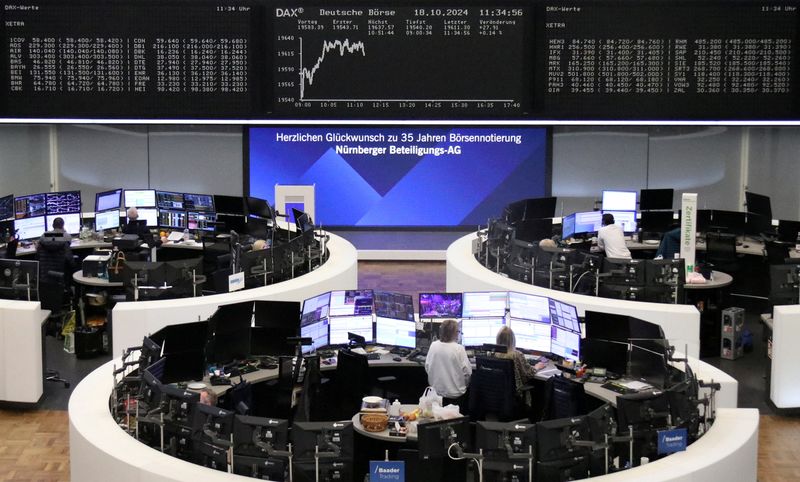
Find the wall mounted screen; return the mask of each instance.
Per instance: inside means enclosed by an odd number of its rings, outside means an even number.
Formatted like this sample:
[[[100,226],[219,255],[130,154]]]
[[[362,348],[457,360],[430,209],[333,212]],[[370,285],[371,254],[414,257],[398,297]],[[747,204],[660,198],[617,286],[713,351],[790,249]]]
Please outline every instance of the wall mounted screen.
[[[309,128],[304,127],[254,128],[249,129],[249,195],[274,201],[274,184],[314,184],[316,188],[316,222],[328,226],[474,226],[499,215],[506,204],[524,198],[548,196],[550,183],[546,128],[458,128],[410,126],[381,128],[351,127]]]

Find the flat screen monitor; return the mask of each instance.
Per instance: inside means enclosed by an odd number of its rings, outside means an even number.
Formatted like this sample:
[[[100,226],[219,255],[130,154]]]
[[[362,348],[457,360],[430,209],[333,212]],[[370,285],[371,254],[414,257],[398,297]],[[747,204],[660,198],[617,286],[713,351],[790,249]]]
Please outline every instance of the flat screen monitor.
[[[184,208],[189,211],[208,212],[214,212],[215,210],[214,199],[212,195],[206,194],[198,194],[186,193],[184,196]]]
[[[159,219],[159,210],[156,208],[137,208],[138,216],[138,221],[144,221],[147,227],[158,227]],[[125,219],[129,221],[128,217]]]
[[[515,227],[514,236],[516,240],[533,243],[546,238],[551,238],[553,234],[553,222],[551,218],[546,218],[542,219],[528,219],[517,223]]]
[[[515,292],[509,292],[509,314],[512,318],[550,324],[550,319],[551,313],[549,305],[549,300],[547,297]]]
[[[550,352],[563,358],[569,360],[576,362],[580,361],[580,334],[569,330],[566,330],[556,325],[551,325],[551,347]]]
[[[746,229],[746,213],[735,211],[713,210],[711,213],[711,218],[709,222],[708,230],[714,231],[718,230],[734,234],[744,234]]]
[[[126,208],[133,207],[150,207],[154,208],[157,206],[156,199],[156,190],[124,190],[124,204]]]
[[[631,337],[630,332],[630,324],[629,317],[625,315],[598,312],[587,310],[585,313],[585,319],[586,338],[595,339],[600,339],[616,341],[626,341]]]
[[[189,351],[202,350],[207,339],[209,324],[207,320],[202,321],[169,325],[154,333],[149,337],[152,341],[160,346],[164,354],[177,354]]]
[[[52,228],[54,219],[59,217],[63,219],[64,223],[64,228],[67,233],[74,234],[79,234],[82,226],[81,213],[72,213],[70,214],[46,215],[46,225],[48,230]]]
[[[216,212],[225,214],[238,215],[245,215],[244,204],[244,198],[236,196],[214,195],[214,201]]]
[[[419,293],[419,306],[420,318],[461,318],[462,312],[462,293]]]
[[[119,210],[121,205],[122,189],[117,189],[96,193],[95,200],[95,212],[99,212],[114,209]]]
[[[291,218],[294,220],[296,228],[298,232],[305,232],[313,229],[314,227],[313,223],[308,213],[292,208],[291,211]]]
[[[501,317],[494,317],[490,318],[485,318],[463,319],[460,324],[461,326],[461,342],[463,346],[477,347],[486,344],[492,344],[496,343],[496,337],[499,331],[505,324],[505,318]]]
[[[375,314],[380,317],[391,318],[399,320],[415,321],[414,314],[413,298],[411,295],[400,293],[375,291],[373,295],[374,296]]]
[[[14,198],[12,194],[0,198],[0,221],[10,219],[14,217]]]
[[[297,337],[300,333],[300,303],[287,301],[255,301],[254,325],[251,331],[251,355],[290,355],[294,353],[294,346],[287,343],[287,337]]]
[[[576,233],[576,217],[574,212],[562,218],[562,239],[566,240],[572,238]]]
[[[183,193],[178,192],[160,191],[156,191],[156,205],[159,209],[170,210],[184,210],[184,197]]]
[[[373,290],[349,290],[343,291],[333,291],[330,293],[329,312],[330,317],[339,316],[358,316],[371,315],[373,312]]]
[[[516,224],[522,221],[530,219],[536,219],[551,218],[554,216],[557,200],[554,196],[544,198],[531,198],[513,202],[507,205],[504,210],[504,214],[505,220],[511,224]]]
[[[373,331],[373,321],[371,313],[370,315],[340,316],[329,317],[329,345],[344,345],[349,344],[348,333],[353,333],[364,337],[367,342],[371,342],[374,340]]]
[[[640,211],[653,210],[673,210],[673,202],[674,190],[670,188],[665,189],[644,189],[640,191],[639,208]]]
[[[158,226],[163,228],[180,229],[187,229],[187,216],[185,211],[175,211],[163,209],[158,209]],[[140,214],[141,210],[139,210]]]
[[[115,209],[107,211],[95,213],[95,231],[101,231],[109,229],[115,229],[119,227],[120,223],[120,214],[118,209]]]
[[[615,224],[621,227],[625,233],[632,233],[637,230],[636,215],[636,211],[621,211],[603,210],[603,214],[610,214],[614,216]]]
[[[491,458],[496,453],[507,456],[509,447],[513,454],[527,454],[534,449],[536,435],[535,424],[514,422],[478,421],[476,425],[476,444],[475,449],[483,449],[484,454],[488,454]]]
[[[746,205],[746,211],[750,213],[754,213],[764,217],[771,223],[772,218],[771,203],[770,197],[765,195],[754,193],[749,191],[745,191]]]
[[[380,316],[376,316],[375,321],[375,340],[378,344],[408,348],[416,348],[416,323],[412,320],[389,318]]]
[[[215,363],[228,363],[234,360],[240,360],[248,358],[251,344],[250,333],[252,323],[253,301],[221,305],[209,319],[208,329],[209,337],[209,348],[208,361]]]
[[[553,324],[576,333],[581,333],[580,324],[576,307],[572,305],[552,299],[549,299],[550,318]]]
[[[234,419],[233,432],[233,442],[234,456],[245,456],[266,458],[269,454],[261,445],[269,445],[272,450],[286,450],[288,442],[289,429],[287,420],[281,419],[257,417],[237,414]]]
[[[629,364],[629,372],[626,374],[631,378],[644,381],[656,388],[664,388],[667,382],[668,372],[668,348],[665,340],[648,340],[641,339],[632,341],[631,346]]]
[[[580,212],[574,213],[575,217],[575,223],[574,234],[585,234],[596,233],[602,226],[602,211],[589,211],[587,212]]]
[[[295,329],[299,328],[301,309],[301,303],[292,301],[285,301],[259,300],[255,302],[254,321],[254,326],[272,328],[291,326]]]
[[[784,220],[780,220],[778,227],[778,237],[780,241],[788,242],[792,243],[796,243],[797,239],[798,232],[800,232],[800,221]]]
[[[462,417],[452,419],[418,424],[418,446],[420,458],[424,460],[433,459],[441,459],[446,457],[450,450],[452,443],[458,443],[469,453],[469,417]]]
[[[509,326],[514,332],[516,339],[516,344],[517,348],[542,352],[551,352],[551,326],[549,322],[539,322],[523,319],[512,318],[509,318]]]
[[[216,213],[210,212],[201,212],[187,211],[187,225],[188,229],[212,232],[216,230],[216,219],[217,221]]]
[[[627,373],[628,369],[629,348],[630,344],[625,341],[619,341],[589,338],[582,339],[581,352],[582,362],[591,367],[605,368],[608,371],[621,376]]]
[[[301,348],[303,353],[309,353],[325,346],[329,345],[329,324],[328,317],[316,320],[311,320],[307,322],[301,321],[300,336],[304,338],[312,338],[312,345],[305,345]]]
[[[254,197],[248,196],[243,199],[245,199],[245,206],[247,215],[264,219],[273,219],[273,212],[267,200]]]
[[[339,459],[353,459],[353,432],[352,421],[339,421],[337,422],[297,422],[292,425],[291,438],[295,460],[314,460],[315,452],[318,446],[319,452],[326,452],[339,451]]]
[[[14,222],[14,228],[17,233],[17,237],[22,240],[37,239],[46,231],[46,221],[45,216],[38,216],[34,217],[30,217],[17,219]]]
[[[46,215],[46,194],[42,193],[18,197],[14,198],[15,219],[19,219],[42,216]]]
[[[317,321],[323,319],[328,318],[329,314],[330,292],[326,292],[315,297],[304,300],[301,318],[301,326],[311,322]]]
[[[604,190],[602,193],[602,211],[637,211],[637,191],[608,191]]]
[[[508,302],[508,292],[502,291],[503,292],[469,292],[463,293],[462,304],[462,318],[489,317],[504,317],[506,313]]]
[[[46,194],[46,207],[48,216],[49,215],[81,213],[82,204],[80,191],[66,191],[62,192],[54,192]]]
[[[640,214],[639,225],[644,232],[663,233],[671,229],[672,225],[677,225],[678,221],[674,219],[674,213],[671,211],[653,211],[649,212],[641,212]]]

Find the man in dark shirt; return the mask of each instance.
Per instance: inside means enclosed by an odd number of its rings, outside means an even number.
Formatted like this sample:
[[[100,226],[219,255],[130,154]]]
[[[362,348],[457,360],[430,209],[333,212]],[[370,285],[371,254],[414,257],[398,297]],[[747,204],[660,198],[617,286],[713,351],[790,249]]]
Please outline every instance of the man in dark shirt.
[[[127,210],[127,223],[121,227],[124,234],[131,234],[138,235],[141,241],[151,247],[159,247],[162,243],[159,237],[151,233],[149,228],[144,220],[139,220],[138,217],[139,217],[137,208],[132,207]]]

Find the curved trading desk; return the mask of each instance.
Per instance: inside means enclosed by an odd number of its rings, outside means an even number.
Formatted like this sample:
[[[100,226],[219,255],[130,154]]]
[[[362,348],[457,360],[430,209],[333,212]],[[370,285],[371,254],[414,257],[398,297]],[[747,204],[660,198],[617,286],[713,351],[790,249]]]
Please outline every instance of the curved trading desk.
[[[120,482],[192,482],[199,480],[210,482],[243,482],[254,479],[212,470],[164,454],[137,441],[118,426],[111,415],[108,402],[113,388],[112,372],[115,364],[119,366],[122,362],[118,359],[105,364],[86,377],[75,389],[69,403],[71,480],[85,482],[106,482],[110,473]],[[646,479],[650,481],[691,482],[698,480],[752,481],[756,479],[757,460],[758,410],[752,409],[719,408],[716,421],[709,431],[684,452],[672,455],[635,469],[592,479],[601,482],[632,482]],[[711,373],[719,371],[698,360],[689,360],[697,373]],[[271,378],[268,370],[244,375],[252,381]],[[397,365],[401,363],[382,360],[370,366],[390,363]]]
[[[325,263],[310,273],[285,281],[262,287],[221,294],[192,298],[117,303],[112,312],[112,353],[118,353],[125,348],[140,345],[142,338],[146,335],[169,325],[192,322],[209,318],[220,305],[255,300],[301,301],[327,291],[357,289],[357,253],[355,247],[343,238],[329,233],[330,237],[326,244],[329,256]]]
[[[476,234],[472,233],[457,240],[450,245],[446,254],[446,291],[456,292],[479,291],[514,291],[550,297],[577,307],[580,317],[588,310],[632,316],[661,326],[667,339],[680,351],[686,351],[691,357],[698,357],[700,346],[700,312],[693,306],[621,300],[582,295],[552,290],[517,281],[494,272],[481,265],[472,253],[472,243],[476,238]]]

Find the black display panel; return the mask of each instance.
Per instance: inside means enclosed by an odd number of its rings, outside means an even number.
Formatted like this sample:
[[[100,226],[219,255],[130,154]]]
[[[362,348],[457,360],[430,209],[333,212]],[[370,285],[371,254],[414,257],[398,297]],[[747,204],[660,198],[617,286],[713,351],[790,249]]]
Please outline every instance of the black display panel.
[[[535,92],[539,94],[535,110],[552,119],[790,119],[797,111],[796,87],[797,3],[756,1],[716,2],[644,0],[616,1],[539,2],[537,25],[537,78]]]
[[[203,118],[246,117],[263,114],[255,78],[253,38],[254,25],[259,19],[252,1],[221,1],[80,0],[76,1],[38,0],[12,1],[3,1],[3,57],[0,61],[0,79],[5,87],[1,110],[7,117],[84,117]]]
[[[273,10],[274,44],[272,63],[275,115],[295,117],[363,117],[366,110],[373,117],[401,117],[424,118],[473,116],[488,117],[519,116],[529,110],[528,64],[530,45],[526,38],[529,9],[521,5],[500,7],[472,6],[467,3],[421,3],[410,6],[398,6],[396,2],[346,3],[283,4]]]

